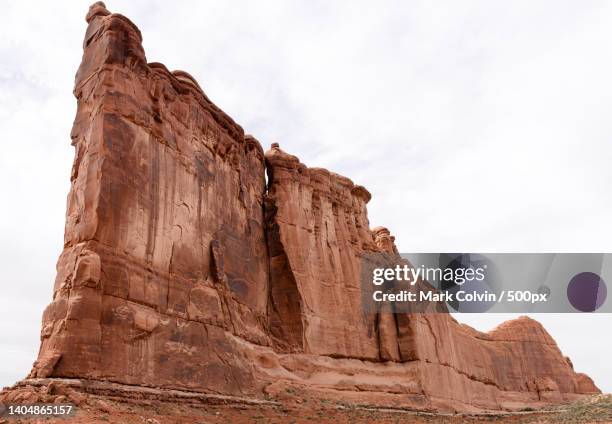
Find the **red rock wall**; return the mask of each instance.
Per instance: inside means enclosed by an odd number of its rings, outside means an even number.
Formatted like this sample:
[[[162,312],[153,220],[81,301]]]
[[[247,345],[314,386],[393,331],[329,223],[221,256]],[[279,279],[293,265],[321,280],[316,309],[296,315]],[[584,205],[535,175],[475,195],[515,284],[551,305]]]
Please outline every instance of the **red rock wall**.
[[[76,151],[68,200],[64,250],[58,262],[53,302],[44,312],[41,354],[33,376],[55,375],[106,378],[133,384],[166,384],[229,391],[247,388],[250,376],[229,345],[227,332],[259,344],[267,344],[266,322],[267,312],[268,258],[263,226],[263,196],[265,184],[263,151],[257,141],[244,135],[242,128],[209,101],[192,78],[182,72],[170,72],[161,64],[147,64],[138,29],[122,15],[111,15],[101,6],[94,6],[90,14],[82,61],[74,84],[79,107],[71,135]]]
[[[59,259],[52,303],[44,311],[40,353],[30,377],[71,377],[99,379],[131,384],[261,396],[287,384],[299,384],[309,390],[341,390],[346,399],[380,401],[439,407],[444,402],[498,409],[509,403],[556,402],[574,394],[598,391],[587,376],[575,373],[554,342],[539,324],[527,318],[513,321],[486,335],[459,324],[447,314],[367,314],[362,308],[360,279],[365,256],[399,260],[392,236],[383,228],[369,229],[366,206],[371,194],[346,178],[322,169],[307,167],[275,145],[265,156],[258,142],[207,99],[195,80],[182,71],[169,72],[162,64],[146,63],[140,32],[126,17],[108,12],[101,2],[90,7],[83,58],[74,83],[78,109],[71,136],[76,150],[68,201],[64,249]]]
[[[556,344],[539,323],[526,317],[506,323],[487,335],[456,322],[448,313],[363,314],[360,279],[362,266],[377,252],[387,253],[381,260],[400,261],[392,236],[387,229],[379,227],[370,232],[366,209],[369,193],[346,178],[318,168],[308,168],[276,146],[265,154],[270,184],[266,204],[270,211],[268,236],[275,240],[270,254],[271,302],[273,310],[288,312],[290,303],[299,305],[302,329],[301,345],[292,346],[294,350],[310,354],[418,364],[420,389],[425,395],[485,406],[513,400],[528,401],[520,393],[534,393],[561,402],[563,393],[578,393],[598,391],[592,383],[585,383],[585,376],[574,372],[571,365],[562,355]],[[273,335],[292,333],[290,328],[284,328],[282,315],[271,328]],[[277,295],[275,287],[287,287],[289,281],[294,286],[289,295],[282,289]]]
[[[276,146],[266,153],[270,185],[266,206],[268,211],[271,267],[271,331],[278,339],[291,341],[289,350],[340,357],[350,357],[374,360],[379,357],[374,317],[364,314],[361,307],[361,252],[376,250],[367,219],[366,204],[371,195],[362,187],[355,186],[349,179],[319,168],[307,168],[295,157],[285,153]],[[302,326],[294,326],[293,322],[299,314]],[[297,328],[301,330],[301,335],[294,334]]]

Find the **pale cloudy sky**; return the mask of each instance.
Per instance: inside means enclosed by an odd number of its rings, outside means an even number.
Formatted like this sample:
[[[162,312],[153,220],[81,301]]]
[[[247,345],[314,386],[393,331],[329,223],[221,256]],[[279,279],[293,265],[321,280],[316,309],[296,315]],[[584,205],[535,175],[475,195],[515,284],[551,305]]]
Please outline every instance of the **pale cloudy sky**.
[[[148,60],[163,62],[171,69],[183,69],[195,76],[210,98],[266,146],[275,141],[309,165],[328,167],[369,188],[374,197],[369,206],[371,226],[387,225],[396,236],[400,251],[529,252],[612,252],[611,201],[612,105],[612,3],[604,1],[350,1],[235,1],[107,1],[108,9],[130,17],[142,30]],[[0,387],[24,377],[36,357],[41,312],[51,298],[55,262],[61,250],[65,203],[73,154],[69,136],[76,105],[71,93],[85,27],[84,17],[90,2],[69,0],[48,2],[2,1],[3,20],[0,32],[0,134],[3,146],[0,155],[0,284]],[[575,315],[538,315],[579,371],[589,372],[604,391],[612,391],[610,315]],[[457,317],[485,331],[507,317],[495,315]]]

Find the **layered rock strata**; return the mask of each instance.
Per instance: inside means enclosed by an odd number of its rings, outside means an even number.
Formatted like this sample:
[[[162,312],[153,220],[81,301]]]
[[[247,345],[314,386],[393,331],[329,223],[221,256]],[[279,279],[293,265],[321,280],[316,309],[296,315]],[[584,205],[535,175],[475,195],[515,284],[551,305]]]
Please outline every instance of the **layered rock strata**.
[[[382,226],[370,231],[366,207],[371,193],[347,178],[319,168],[309,168],[275,145],[265,154],[259,143],[210,101],[190,74],[146,61],[139,29],[124,16],[110,13],[100,1],[89,9],[82,62],[77,73],[74,92],[79,104],[71,136],[76,151],[68,200],[64,249],[58,261],[53,300],[44,312],[39,356],[29,378],[72,378],[102,380],[125,384],[259,397],[277,395],[290,385],[323,397],[434,409],[509,408],[518,405],[560,402],[598,390],[587,376],[575,373],[552,339],[538,323],[526,317],[510,322],[485,335],[459,323],[447,314],[367,314],[361,306],[361,274],[365,260],[399,261],[392,235]]]

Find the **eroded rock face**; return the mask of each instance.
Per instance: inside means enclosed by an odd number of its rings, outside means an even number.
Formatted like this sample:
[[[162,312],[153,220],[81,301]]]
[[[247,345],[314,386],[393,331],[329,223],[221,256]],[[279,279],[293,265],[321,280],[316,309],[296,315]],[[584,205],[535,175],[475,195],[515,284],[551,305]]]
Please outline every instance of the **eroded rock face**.
[[[306,353],[342,357],[350,357],[374,360],[379,356],[377,335],[374,317],[362,313],[360,280],[361,252],[376,250],[367,219],[366,204],[371,195],[362,187],[355,186],[349,179],[320,168],[307,168],[295,157],[275,146],[265,154],[269,173],[270,188],[267,195],[268,227],[271,266],[270,271],[271,294],[270,299],[271,331],[282,342],[289,341],[289,351],[302,351]],[[295,337],[295,330],[301,331],[300,337]]]
[[[282,388],[293,384],[324,398],[338,388],[347,400],[409,405],[435,409],[504,408],[510,405],[560,401],[598,390],[587,376],[575,373],[552,339],[538,323],[528,318],[512,321],[485,335],[459,323],[447,314],[366,314],[361,307],[360,275],[365,259],[400,261],[393,237],[385,227],[370,230],[366,206],[371,197],[368,191],[347,178],[319,168],[308,168],[275,144],[265,155],[259,143],[209,100],[191,75],[146,61],[140,32],[125,16],[110,13],[100,1],[89,9],[82,62],[74,82],[78,108],[71,136],[76,151],[67,210],[64,249],[58,261],[53,300],[44,312],[40,353],[30,378],[67,377],[114,381],[120,383],[262,397],[282,393]]]
[[[161,64],[147,64],[138,29],[124,16],[109,13],[99,2],[90,8],[82,62],[75,83],[78,110],[71,135],[76,152],[67,212],[64,250],[58,262],[53,301],[44,314],[41,354],[32,376],[56,375],[107,378],[131,384],[171,385],[227,391],[246,390],[253,386],[248,364],[241,364],[227,337],[231,334],[261,345],[267,345],[268,256],[263,224],[264,156],[258,141],[244,135],[243,129],[208,100],[195,81],[183,72],[170,72]]]
[[[402,363],[406,372],[416,371],[414,393],[421,393],[430,398],[441,398],[485,408],[491,405],[507,405],[544,400],[554,402],[563,400],[563,394],[598,392],[592,381],[583,387],[584,375],[574,373],[571,364],[562,355],[555,342],[539,323],[526,317],[504,323],[487,335],[457,322],[448,313],[395,313],[364,314],[361,305],[360,268],[380,251],[382,260],[401,261],[389,230],[383,227],[368,230],[366,204],[370,197],[369,193],[346,178],[318,168],[307,168],[295,157],[284,152],[276,145],[265,154],[270,184],[266,204],[273,212],[268,218],[268,234],[272,239],[270,254],[271,302],[273,311],[301,313],[302,344],[293,348],[311,354]],[[271,314],[272,324],[279,322],[279,328],[271,327],[273,337],[292,332]],[[284,288],[277,295],[274,287]],[[421,288],[425,288],[426,282],[420,281]],[[381,373],[370,369],[371,374]]]

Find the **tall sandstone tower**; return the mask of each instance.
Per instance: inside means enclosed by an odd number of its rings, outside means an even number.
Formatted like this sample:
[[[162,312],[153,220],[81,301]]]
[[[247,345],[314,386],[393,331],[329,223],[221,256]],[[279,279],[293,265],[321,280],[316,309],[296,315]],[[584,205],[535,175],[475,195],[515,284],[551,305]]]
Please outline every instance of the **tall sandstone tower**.
[[[82,62],[76,76],[74,92],[79,104],[71,136],[76,150],[67,209],[64,249],[58,261],[52,302],[44,312],[39,356],[29,378],[73,378],[255,397],[269,396],[293,384],[322,398],[332,390],[350,400],[438,409],[501,408],[567,401],[598,390],[588,376],[576,372],[540,324],[526,317],[508,322],[486,335],[457,322],[448,314],[366,314],[361,306],[360,276],[365,257],[398,258],[391,234],[384,227],[370,230],[366,206],[371,197],[368,191],[347,178],[321,168],[309,168],[275,145],[267,152],[230,117],[211,102],[191,75],[146,60],[140,30],[124,16],[110,13],[100,1],[89,9]]]

